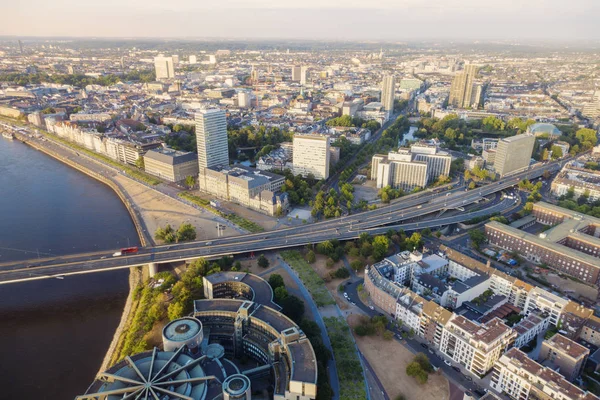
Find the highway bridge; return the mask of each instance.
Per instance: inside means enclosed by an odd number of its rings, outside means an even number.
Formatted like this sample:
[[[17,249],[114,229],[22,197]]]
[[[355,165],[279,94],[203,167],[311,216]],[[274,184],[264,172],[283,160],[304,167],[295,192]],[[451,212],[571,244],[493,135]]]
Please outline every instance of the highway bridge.
[[[73,255],[0,264],[0,284],[39,279],[55,278],[62,279],[67,275],[87,273],[137,266],[150,265],[151,271],[156,269],[156,264],[195,259],[201,257],[214,257],[279,249],[312,244],[330,239],[347,240],[356,239],[363,231],[373,235],[384,233],[390,229],[410,231],[439,227],[506,210],[514,205],[515,200],[506,199],[478,210],[459,214],[414,222],[425,215],[439,213],[448,209],[459,209],[478,201],[484,197],[514,186],[524,179],[534,179],[543,175],[545,171],[552,173],[558,171],[562,165],[555,162],[537,166],[476,189],[467,191],[463,185],[442,193],[425,192],[396,201],[387,206],[376,209],[326,221],[280,230],[233,237],[141,248],[138,253],[113,257],[109,251]]]

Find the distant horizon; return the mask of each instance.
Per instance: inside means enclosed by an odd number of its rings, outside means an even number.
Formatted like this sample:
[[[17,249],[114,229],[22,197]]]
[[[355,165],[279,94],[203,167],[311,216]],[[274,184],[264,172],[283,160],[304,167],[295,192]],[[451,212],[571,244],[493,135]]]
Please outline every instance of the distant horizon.
[[[40,0],[29,0],[26,5],[19,2],[3,5],[4,15],[10,16],[0,27],[0,36],[23,37],[37,37],[162,39],[193,38],[264,40],[403,41],[423,40],[470,41],[530,41],[591,42],[600,41],[600,31],[596,26],[596,19],[600,12],[600,3],[596,0],[579,0],[577,6],[567,4],[561,0],[489,0],[483,4],[480,0],[372,0],[367,3],[361,0],[305,0],[301,3],[270,0],[223,0],[208,7],[195,0],[174,0],[168,3],[158,0],[89,0],[82,2],[75,0],[60,0],[60,7]]]

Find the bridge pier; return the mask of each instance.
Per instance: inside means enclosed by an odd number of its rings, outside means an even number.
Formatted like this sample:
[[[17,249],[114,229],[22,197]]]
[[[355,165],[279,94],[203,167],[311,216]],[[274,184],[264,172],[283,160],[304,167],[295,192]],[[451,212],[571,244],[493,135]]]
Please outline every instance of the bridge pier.
[[[148,264],[149,270],[149,276],[152,277],[158,272],[158,264],[156,263],[150,263]]]

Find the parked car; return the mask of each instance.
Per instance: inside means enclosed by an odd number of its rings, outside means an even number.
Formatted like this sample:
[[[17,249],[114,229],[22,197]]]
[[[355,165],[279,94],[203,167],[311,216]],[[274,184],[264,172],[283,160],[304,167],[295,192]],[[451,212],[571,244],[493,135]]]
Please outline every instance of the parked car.
[[[428,345],[423,343],[421,343],[420,346],[426,349],[428,349]]]
[[[461,369],[455,366],[453,366],[452,369],[459,373],[462,372],[459,370]]]
[[[444,365],[445,364],[450,367],[452,367],[452,363],[449,361],[444,359],[443,363],[444,361]]]
[[[345,298],[348,298],[348,295],[345,291],[343,294]]]
[[[374,310],[374,307],[373,306],[369,306],[370,309],[373,310]]]

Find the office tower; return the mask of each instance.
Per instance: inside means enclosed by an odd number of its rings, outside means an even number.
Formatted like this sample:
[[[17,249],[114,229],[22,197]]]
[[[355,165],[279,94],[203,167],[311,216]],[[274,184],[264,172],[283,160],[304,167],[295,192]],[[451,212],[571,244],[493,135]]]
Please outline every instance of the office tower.
[[[160,55],[154,58],[156,77],[157,80],[164,79],[170,79],[175,77],[174,65],[172,57],[167,57]]]
[[[190,55],[189,58],[189,64],[196,64],[197,62],[197,57],[194,55]]]
[[[383,106],[384,111],[388,112],[389,114],[393,113],[394,103],[395,83],[395,79],[393,75],[384,75],[382,83],[382,87],[381,102]]]
[[[591,101],[589,103],[585,104],[582,110],[582,115],[586,117],[594,119],[600,117],[600,90],[596,90],[593,94]]]
[[[250,77],[252,84],[257,84],[259,80],[259,71],[253,65],[251,72]]]
[[[478,109],[481,103],[483,91],[483,89],[482,85],[478,85],[476,83],[473,87],[471,99],[470,103],[473,109]]]
[[[436,153],[438,154],[415,154],[413,160],[416,161],[422,161],[426,163],[428,167],[427,172],[428,179],[428,183],[432,183],[436,181],[442,174],[447,177],[450,175],[450,171],[452,159],[452,155],[448,154]]]
[[[498,143],[494,164],[495,171],[501,176],[504,176],[514,172],[517,172],[526,168],[529,166],[535,142],[535,136],[528,134],[523,134],[501,139]]]
[[[173,63],[174,65],[178,65],[179,63],[179,56],[177,55],[172,55],[171,58],[172,56]]]
[[[225,166],[229,165],[227,126],[225,111],[217,109],[206,109],[198,111],[195,116],[196,128],[196,135],[198,155],[198,161],[201,175],[206,167]]]
[[[251,106],[251,96],[250,92],[242,91],[238,93],[238,107],[242,108],[246,108]]]
[[[120,66],[123,71],[125,69],[124,62],[124,57],[123,55],[120,59]]]
[[[22,53],[23,55],[23,45],[21,40],[18,40],[19,47],[21,55]]]
[[[293,66],[292,69],[292,81],[300,82],[301,78],[302,68],[301,66]]]
[[[307,78],[307,71],[308,67],[304,66],[301,67],[300,80],[300,84],[304,86],[305,84],[306,86]]]
[[[329,176],[330,154],[330,144],[328,136],[310,135],[295,135],[293,139],[293,170],[295,175],[300,174],[305,177],[312,173],[316,179],[327,179]]]
[[[209,63],[211,64],[215,64],[217,63],[216,56],[214,55],[210,55],[208,56],[209,58]]]
[[[478,66],[471,64],[465,65],[465,69],[457,74],[453,79],[450,91],[449,104],[454,107],[461,108],[467,108],[471,106],[471,103],[473,91],[473,80],[478,71]]]

